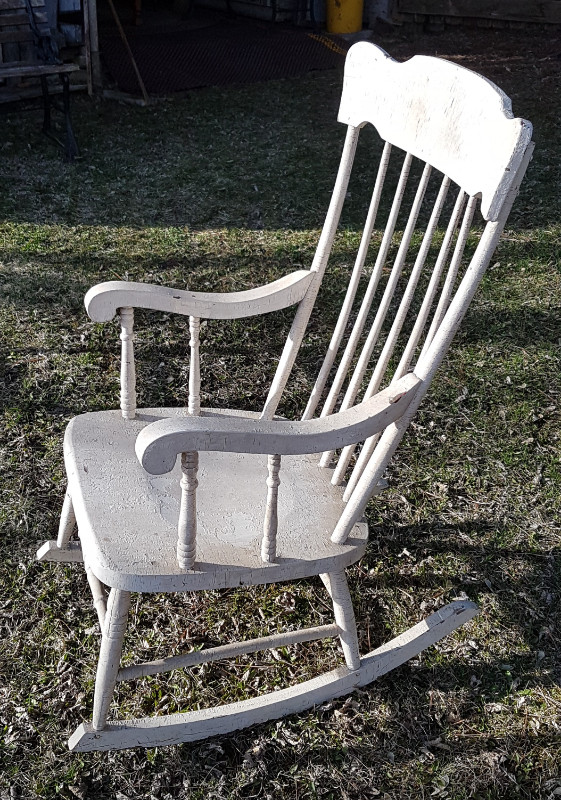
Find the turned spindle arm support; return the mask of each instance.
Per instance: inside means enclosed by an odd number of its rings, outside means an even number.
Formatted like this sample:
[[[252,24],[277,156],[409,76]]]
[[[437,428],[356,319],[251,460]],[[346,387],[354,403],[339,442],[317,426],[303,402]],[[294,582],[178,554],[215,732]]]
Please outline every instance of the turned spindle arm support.
[[[146,471],[155,475],[168,473],[174,468],[178,454],[182,453],[182,512],[179,537],[194,543],[196,528],[195,509],[196,463],[186,462],[186,455],[207,451],[268,454],[268,492],[262,551],[264,561],[273,561],[275,557],[276,529],[276,504],[281,456],[316,453],[358,442],[384,429],[403,415],[423,383],[415,374],[410,373],[372,398],[346,411],[322,418],[296,422],[281,420],[265,421],[233,416],[200,416],[167,418],[146,426],[137,437],[135,448],[138,459]],[[185,563],[194,564],[194,551],[189,544]]]

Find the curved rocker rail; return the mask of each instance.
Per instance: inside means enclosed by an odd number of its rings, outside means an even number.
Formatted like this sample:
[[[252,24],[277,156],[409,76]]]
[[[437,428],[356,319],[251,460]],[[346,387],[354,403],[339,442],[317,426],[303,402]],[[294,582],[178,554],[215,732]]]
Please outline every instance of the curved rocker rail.
[[[94,731],[90,723],[80,725],[69,739],[69,748],[79,752],[169,745],[192,741],[229,733],[233,731],[306,710],[336,697],[351,693],[355,689],[366,685],[409,660],[471,619],[478,613],[478,606],[468,601],[457,601],[447,605],[407,631],[363,657],[357,670],[341,667],[311,680],[259,697],[210,709],[164,716],[111,722],[101,731]]]
[[[305,270],[298,270],[269,284],[245,291],[225,293],[210,293],[179,290],[164,286],[122,281],[109,281],[94,286],[87,292],[84,301],[87,312],[91,319],[97,322],[105,322],[110,320],[116,315],[118,308],[142,308],[169,313],[174,313],[207,319],[239,319],[277,311],[298,303],[303,299],[314,276],[313,272]]]

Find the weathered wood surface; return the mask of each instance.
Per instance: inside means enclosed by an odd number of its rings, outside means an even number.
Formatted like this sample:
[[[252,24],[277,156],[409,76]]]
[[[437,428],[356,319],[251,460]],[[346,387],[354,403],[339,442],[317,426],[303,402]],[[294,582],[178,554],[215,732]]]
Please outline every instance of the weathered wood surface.
[[[36,556],[37,561],[48,561],[64,563],[79,563],[83,562],[83,557],[82,548],[80,542],[71,542],[62,549],[58,545],[56,540],[48,540],[38,550]]]
[[[86,574],[92,595],[94,606],[98,615],[100,627],[103,633],[107,609],[107,596],[103,585],[92,572],[88,565],[85,563],[85,568]]]
[[[328,700],[351,693],[354,689],[367,684],[418,654],[472,618],[478,611],[475,604],[461,601],[448,605],[400,636],[360,659],[359,667],[355,670],[342,667],[300,684],[248,700],[204,710],[171,715],[110,722],[103,731],[95,731],[90,723],[80,725],[69,740],[69,748],[76,751],[107,750],[135,747],[154,747],[193,741],[227,733],[312,708]]]
[[[109,595],[103,624],[101,645],[95,684],[92,728],[97,731],[104,729],[117,678],[131,597],[129,592],[112,589]]]
[[[357,631],[353,607],[346,577],[344,570],[338,570],[322,576],[332,600],[335,621],[339,629],[340,642],[348,669],[352,671],[359,669],[360,665],[360,658]]]
[[[412,373],[403,377],[399,382],[366,401],[338,414],[307,421],[276,420],[272,421],[255,421],[241,416],[227,417],[222,416],[187,418],[176,417],[159,421],[141,431],[136,443],[136,452],[144,468],[153,475],[163,474],[173,468],[178,453],[186,450],[291,455],[317,453],[330,448],[338,448],[350,443],[360,441],[378,431],[403,415],[419,388],[419,379]]]
[[[527,121],[513,117],[510,99],[494,84],[465,68],[433,57],[416,56],[400,65],[381,49],[369,42],[359,42],[350,49],[346,60],[344,84],[339,116],[340,121],[356,127],[368,122],[376,127],[382,138],[436,167],[471,195],[482,194],[481,214],[488,220],[496,220],[531,138],[532,126]],[[364,74],[370,74],[370,80],[365,81]]]
[[[26,9],[26,0],[0,0],[0,10],[1,12],[5,11],[10,12],[17,9]],[[31,0],[31,5],[34,9],[39,8],[45,8],[45,0]]]
[[[196,317],[190,316],[189,321],[190,339],[189,343],[190,349],[189,384],[188,410],[189,416],[198,416],[200,413],[200,393],[201,389],[200,366],[200,319]]]
[[[207,319],[232,319],[248,317],[280,310],[299,302],[305,295],[313,276],[309,271],[299,270],[264,286],[240,292],[220,293],[193,292],[155,285],[121,281],[110,281],[92,287],[85,296],[86,311],[92,320],[102,322],[112,319],[119,308],[129,306]]]
[[[359,559],[365,550],[367,526],[359,522],[344,546],[334,545],[329,538],[344,508],[341,488],[330,485],[328,471],[319,469],[317,455],[284,456],[278,503],[277,553],[275,563],[263,563],[260,554],[266,499],[267,455],[201,452],[198,475],[197,510],[197,568],[187,573],[179,567],[176,555],[180,501],[180,463],[166,476],[152,476],[143,469],[135,454],[135,441],[143,428],[156,420],[171,418],[195,424],[206,418],[210,420],[243,416],[260,425],[257,413],[203,409],[203,417],[188,417],[183,409],[168,408],[160,409],[138,409],[134,420],[124,420],[118,410],[77,416],[68,426],[65,438],[65,462],[85,559],[96,576],[106,585],[133,591],[177,591],[219,588],[285,580],[342,569]]]
[[[73,508],[72,500],[70,494],[66,492],[62,508],[57,539],[57,545],[60,549],[64,549],[68,544],[72,536],[76,529],[76,520]]]
[[[46,64],[39,60],[35,42],[35,38],[27,11],[25,0],[1,0],[0,5],[0,80],[18,77],[39,77],[43,75],[70,73],[79,69],[78,64]],[[35,24],[42,35],[48,38],[51,34],[48,23],[44,0],[33,0],[32,4]]]
[[[122,681],[165,672],[231,658],[235,658],[241,655],[273,648],[285,647],[293,644],[314,641],[326,638],[333,638],[339,636],[340,631],[337,625],[331,624],[281,633],[206,649],[193,651],[189,653],[134,665],[120,669],[117,677],[117,681]]]
[[[13,65],[9,64],[6,66],[0,64],[0,80],[5,78],[26,77],[39,77],[42,75],[50,75],[68,73],[79,70],[79,66],[76,64],[44,65],[40,64],[33,64]]]

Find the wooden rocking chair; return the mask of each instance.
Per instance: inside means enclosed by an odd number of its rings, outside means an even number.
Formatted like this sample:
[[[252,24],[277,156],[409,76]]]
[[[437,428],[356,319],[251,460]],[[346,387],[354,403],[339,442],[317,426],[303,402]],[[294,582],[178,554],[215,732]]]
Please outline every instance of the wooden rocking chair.
[[[374,44],[362,42],[349,49],[339,119],[348,126],[342,159],[327,217],[311,270],[295,272],[267,286],[230,294],[206,294],[127,282],[108,282],[90,289],[84,303],[94,321],[107,321],[119,313],[122,333],[121,410],[84,414],[70,421],[63,446],[69,482],[57,541],[49,541],[38,551],[38,560],[83,561],[103,631],[91,723],[80,725],[69,741],[70,748],[82,751],[171,744],[221,734],[305,709],[365,685],[414,656],[477,614],[477,607],[469,601],[455,601],[367,655],[361,657],[345,569],[363,556],[368,538],[363,513],[446,352],[495,249],[532,151],[530,123],[512,116],[510,100],[492,83],[461,67],[424,55],[399,65]],[[334,624],[293,631],[120,668],[121,650],[132,592],[183,592],[270,583],[319,574],[333,602]],[[325,637],[339,637],[346,664],[324,675],[250,700],[189,713],[107,722],[115,682]],[[369,122],[384,142],[364,230],[338,321],[301,422],[274,417],[320,287],[339,220],[360,131]],[[200,408],[199,329],[200,319],[232,319],[273,312],[295,304],[298,308],[262,413]],[[188,408],[136,408],[132,310],[136,307],[189,315],[191,340]],[[396,158],[400,172],[376,248],[373,233]],[[358,298],[370,246],[375,250],[364,295]],[[393,246],[400,209],[406,220],[399,243]],[[471,230],[477,205],[484,223],[481,233]],[[468,237],[478,241],[471,258],[463,257]],[[417,238],[413,235],[420,219],[425,221]]]

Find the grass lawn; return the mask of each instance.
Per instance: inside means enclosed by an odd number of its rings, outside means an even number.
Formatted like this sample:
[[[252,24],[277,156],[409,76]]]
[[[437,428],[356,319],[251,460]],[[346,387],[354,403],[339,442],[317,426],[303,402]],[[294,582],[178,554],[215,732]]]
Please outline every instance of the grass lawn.
[[[118,387],[118,330],[89,322],[81,299],[93,283],[118,277],[219,292],[248,288],[310,264],[338,164],[345,130],[335,122],[342,76],[335,72],[227,90],[208,89],[146,108],[75,97],[73,120],[84,158],[73,165],[62,165],[59,152],[41,136],[38,106],[2,113],[0,217],[1,467],[0,660],[0,798],[299,798],[479,798],[554,798],[561,794],[560,487],[561,202],[559,192],[559,45],[548,31],[453,31],[431,37],[396,31],[378,41],[400,59],[419,51],[448,56],[494,79],[513,99],[514,112],[535,123],[535,157],[495,258],[443,369],[390,470],[390,489],[367,508],[372,538],[366,558],[349,572],[364,653],[455,597],[467,595],[483,612],[466,627],[367,689],[310,712],[205,742],[146,751],[70,755],[66,737],[91,711],[99,632],[83,569],[34,563],[35,549],[55,535],[65,486],[61,439],[68,420],[77,413],[116,406]],[[135,603],[124,652],[131,661],[135,645],[144,660],[194,646],[327,621],[330,611],[320,581],[175,598],[148,596]],[[323,642],[216,664],[119,685],[119,713],[141,715],[233,701],[330,668],[340,656],[335,644]],[[262,405],[289,322],[289,312],[274,319],[205,324],[202,339],[203,402],[254,409]],[[325,338],[368,202],[370,161],[363,147],[320,304],[282,410],[289,415],[301,408],[317,367],[317,343]],[[139,313],[137,352],[142,405],[182,404],[187,396],[187,322],[158,314],[154,327]]]

